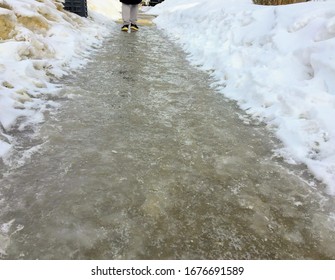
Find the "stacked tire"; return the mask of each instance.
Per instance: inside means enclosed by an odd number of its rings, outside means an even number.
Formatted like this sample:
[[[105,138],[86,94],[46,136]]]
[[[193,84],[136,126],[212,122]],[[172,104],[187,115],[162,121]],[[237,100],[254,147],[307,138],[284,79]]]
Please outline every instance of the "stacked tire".
[[[87,0],[65,0],[64,7],[65,10],[72,12],[78,15],[83,17],[87,17],[88,16],[87,7]]]

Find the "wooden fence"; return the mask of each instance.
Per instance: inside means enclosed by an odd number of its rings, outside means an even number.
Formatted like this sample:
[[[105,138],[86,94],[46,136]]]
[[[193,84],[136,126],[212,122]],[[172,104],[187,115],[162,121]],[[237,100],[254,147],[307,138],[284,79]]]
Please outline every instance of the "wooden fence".
[[[296,3],[303,2],[307,2],[304,0],[254,0],[252,1],[256,4],[263,5],[282,5]]]

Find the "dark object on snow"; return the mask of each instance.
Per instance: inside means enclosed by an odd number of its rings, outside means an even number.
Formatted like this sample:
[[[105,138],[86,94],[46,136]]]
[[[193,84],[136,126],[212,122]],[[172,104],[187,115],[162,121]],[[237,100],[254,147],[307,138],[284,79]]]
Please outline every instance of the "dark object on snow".
[[[136,5],[141,3],[143,1],[141,0],[120,0],[120,2],[121,2],[128,5]]]
[[[149,6],[150,5],[151,6],[155,6],[155,5],[160,3],[164,1],[165,0],[150,0]]]
[[[87,7],[87,1],[85,0],[65,0],[64,7],[65,10],[72,12],[78,15],[83,17],[87,17],[88,16]]]

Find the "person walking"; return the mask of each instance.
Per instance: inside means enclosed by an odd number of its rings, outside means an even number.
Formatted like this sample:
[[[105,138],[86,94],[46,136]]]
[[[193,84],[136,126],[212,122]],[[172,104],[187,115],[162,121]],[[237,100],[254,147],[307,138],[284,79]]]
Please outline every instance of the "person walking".
[[[137,23],[137,19],[139,7],[139,4],[143,1],[141,0],[119,0],[122,4],[122,13],[123,25],[121,29],[121,30],[127,32],[130,27],[132,31],[136,31],[140,29],[138,28]]]

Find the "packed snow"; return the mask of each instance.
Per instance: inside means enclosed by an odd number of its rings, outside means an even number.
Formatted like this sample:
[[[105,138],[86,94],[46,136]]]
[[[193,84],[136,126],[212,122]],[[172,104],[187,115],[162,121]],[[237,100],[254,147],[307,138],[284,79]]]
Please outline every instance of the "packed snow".
[[[335,194],[335,81],[335,62],[334,58],[335,36],[335,1],[320,1],[281,6],[266,6],[254,5],[251,0],[166,0],[147,12],[158,14],[155,23],[181,45],[188,54],[191,63],[212,74],[215,81],[214,85],[227,97],[237,101],[240,107],[249,113],[251,117],[265,122],[285,145],[285,149],[277,152],[292,163],[305,163],[315,176],[327,184],[329,193]],[[92,51],[101,46],[105,37],[109,35],[113,21],[120,17],[120,4],[118,0],[88,0],[89,18],[82,18],[63,10],[61,0],[0,0],[0,157],[6,158],[15,145],[15,137],[10,133],[13,128],[23,130],[31,123],[43,122],[43,112],[58,105],[47,96],[60,94],[60,87],[54,81],[60,82],[62,77],[83,66],[88,60]]]

